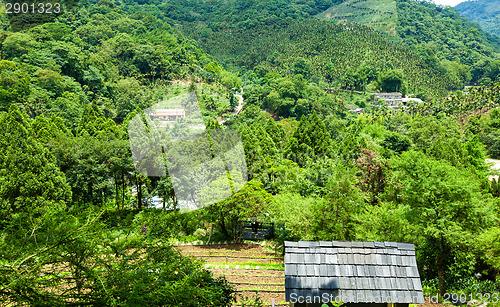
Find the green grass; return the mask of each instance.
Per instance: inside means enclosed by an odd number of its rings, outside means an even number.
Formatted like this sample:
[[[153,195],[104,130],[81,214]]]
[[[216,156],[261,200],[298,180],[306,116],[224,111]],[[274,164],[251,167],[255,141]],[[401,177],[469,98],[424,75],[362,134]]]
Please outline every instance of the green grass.
[[[216,263],[208,263],[204,264],[210,268],[214,268],[217,266],[221,269],[225,269],[226,267],[229,269],[248,269],[248,270],[252,269],[254,270],[258,268],[260,270],[275,270],[284,271],[284,264],[280,263],[276,264],[270,263],[268,264],[264,263],[248,262],[244,262],[236,264],[231,264],[219,262],[214,262]]]
[[[285,285],[284,281],[283,283],[275,283],[261,282],[263,283],[255,282],[236,282],[231,284],[246,285],[255,285],[272,286],[283,286]]]
[[[282,257],[266,256],[257,256],[253,255],[249,256],[229,256],[229,255],[210,253],[209,251],[208,255],[196,255],[196,257],[200,257],[217,258],[225,258],[223,257],[230,258],[241,258],[258,259],[262,259],[279,260],[283,260],[283,258]]]
[[[253,287],[251,288],[243,288],[237,291],[240,292],[250,291],[254,292],[256,291],[263,292],[275,292],[279,293],[280,292],[285,292],[282,290],[263,290],[259,288]]]
[[[270,274],[233,274],[227,273],[229,274],[225,274],[226,276],[241,277],[270,277],[283,278],[286,276],[283,274],[278,276]]]

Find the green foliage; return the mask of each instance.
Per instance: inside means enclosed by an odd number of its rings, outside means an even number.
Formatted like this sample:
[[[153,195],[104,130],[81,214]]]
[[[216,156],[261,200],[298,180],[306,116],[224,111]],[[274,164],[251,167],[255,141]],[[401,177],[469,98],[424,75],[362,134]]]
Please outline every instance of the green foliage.
[[[355,228],[356,223],[353,218],[355,214],[361,211],[365,204],[365,198],[363,194],[356,184],[353,174],[348,168],[339,165],[334,169],[335,173],[326,186],[327,191],[324,202],[316,202],[314,208],[314,226],[312,231],[316,234],[315,240],[341,240],[345,241],[354,240],[356,235]]]
[[[301,73],[308,72],[310,62],[310,75],[327,80],[345,88],[356,85],[361,86],[369,80],[372,74],[376,74],[393,69],[403,70],[408,91],[438,94],[443,93],[448,84],[448,80],[443,78],[439,73],[437,67],[426,66],[415,52],[405,47],[395,44],[379,33],[367,27],[355,24],[348,27],[314,19],[309,19],[304,21],[287,23],[278,21],[270,24],[261,23],[250,30],[220,32],[205,39],[201,39],[203,46],[216,57],[246,68],[285,75],[299,72],[296,67],[301,67]],[[226,48],[228,44],[234,47],[230,49]],[[280,55],[274,58],[273,54]]]
[[[11,106],[8,113],[0,113],[0,199],[1,205],[0,217],[2,221],[7,219],[14,214],[28,213],[33,216],[42,215],[50,207],[64,207],[71,196],[71,192],[64,175],[58,168],[54,156],[36,138],[30,121],[16,106]]]
[[[3,286],[0,292],[4,301],[12,303],[45,306],[59,306],[76,303],[94,305],[122,306],[124,304],[134,306],[154,305],[161,306],[230,306],[234,299],[234,289],[222,278],[215,279],[209,271],[202,269],[202,263],[180,255],[178,251],[161,241],[150,241],[136,232],[112,234],[104,231],[104,225],[99,222],[99,216],[91,212],[83,212],[77,216],[56,210],[31,224],[24,223],[24,228],[18,228],[20,220],[12,221],[12,230],[7,232],[0,243],[2,247],[1,282]]]
[[[382,145],[396,154],[400,154],[405,151],[409,150],[411,143],[410,139],[406,135],[402,135],[398,133],[394,132],[389,132],[384,136],[384,140]]]
[[[392,183],[392,190],[389,194],[391,200],[409,206],[407,218],[412,223],[417,226],[421,235],[419,239],[423,253],[429,258],[425,263],[430,269],[424,273],[430,277],[436,272],[440,282],[440,292],[444,293],[446,289],[445,272],[451,257],[458,257],[464,252],[476,251],[474,241],[484,230],[492,226],[497,217],[492,209],[492,203],[489,197],[481,194],[481,188],[477,181],[473,180],[474,176],[455,168],[448,162],[434,160],[419,152],[409,151],[394,159],[391,164],[393,170]]]
[[[244,296],[243,299],[241,303],[241,307],[248,307],[252,306],[259,307],[264,306],[264,303],[260,297],[257,290],[255,293],[253,297],[252,298]]]
[[[476,22],[486,31],[495,36],[500,37],[499,24],[500,26],[500,3],[497,1],[488,1],[481,0],[477,1],[465,1],[458,4],[455,8],[460,14],[470,19],[471,21]]]
[[[354,218],[357,223],[355,232],[357,240],[376,241],[403,242],[415,242],[417,230],[413,224],[408,222],[407,218],[409,209],[408,205],[402,204],[396,204],[388,202],[381,202],[376,206],[365,206],[363,210],[357,214],[356,214]]]
[[[49,22],[53,20],[64,13],[64,9],[63,2],[59,0],[53,2],[51,6],[44,6],[44,11],[38,11],[39,3],[44,3],[34,0],[30,0],[25,2],[17,1],[17,0],[10,3],[15,4],[27,4],[29,13],[25,13],[21,10],[17,11],[11,9],[12,13],[8,14],[10,25],[13,30],[18,31],[23,29],[27,29],[37,25],[43,24]],[[73,0],[69,1],[66,1],[66,3],[73,2]],[[34,7],[34,13],[31,9]],[[70,7],[68,4],[68,8]]]
[[[387,92],[400,92],[404,95],[406,95],[406,90],[404,84],[403,85],[404,77],[403,72],[399,70],[388,70],[379,74],[378,79],[378,83],[382,91]]]
[[[33,23],[30,28],[17,32],[2,32],[1,47],[4,61],[0,68],[0,109],[7,110],[10,103],[20,103],[34,116],[49,111],[66,119],[73,130],[85,104],[94,100],[107,117],[119,122],[123,121],[128,114],[137,108],[146,109],[154,100],[162,98],[151,99],[157,89],[164,87],[157,79],[177,79],[193,76],[202,81],[219,82],[228,87],[241,87],[241,79],[235,74],[228,72],[218,63],[195,46],[193,41],[188,40],[166,23],[151,15],[133,18],[124,11],[112,6],[87,4],[75,10],[69,10],[53,22],[41,24]],[[64,115],[65,111],[69,111],[70,115]],[[224,108],[221,113],[229,111]]]
[[[23,103],[30,93],[30,77],[23,68],[13,62],[5,60],[1,60],[0,63],[0,110],[7,111],[11,103]]]
[[[299,126],[295,131],[293,135],[288,142],[285,149],[285,155],[290,159],[302,165],[306,163],[311,159],[315,159],[324,156],[328,156],[332,151],[332,142],[324,124],[319,118],[315,112],[308,117],[302,116]]]
[[[31,35],[27,33],[17,32],[19,33],[13,33],[7,36],[3,42],[2,47],[3,51],[7,57],[11,57],[13,58],[18,57],[26,53],[31,49],[38,45],[37,43]]]
[[[227,238],[229,237],[231,231],[234,240],[239,240],[238,233],[241,222],[249,220],[253,218],[267,219],[267,213],[271,200],[271,195],[263,188],[263,184],[257,180],[251,180],[240,190],[233,195],[207,208],[207,212],[210,219],[213,224],[218,226],[223,235]]]
[[[380,16],[373,1],[346,1],[328,10],[337,1],[170,1],[112,2],[104,0],[96,4],[87,3],[53,21],[17,32],[3,32],[0,38],[3,59],[0,63],[0,110],[0,132],[1,296],[16,304],[41,305],[87,304],[102,305],[230,306],[233,291],[224,280],[213,279],[208,272],[165,245],[165,241],[237,239],[241,222],[256,217],[276,224],[277,242],[288,240],[367,240],[415,242],[422,275],[430,284],[476,291],[498,287],[494,282],[477,283],[474,273],[493,280],[499,267],[498,199],[498,182],[489,183],[485,153],[497,158],[500,147],[500,111],[495,108],[500,100],[499,63],[493,51],[497,43],[450,9],[419,1],[379,1]],[[185,214],[180,213],[170,177],[148,177],[135,172],[126,131],[131,118],[154,103],[189,90],[196,92],[209,131],[231,128],[241,133],[250,180],[247,184],[231,179],[233,195],[211,206]],[[402,110],[372,107],[367,93],[378,90],[416,93],[428,102]],[[321,16],[340,11],[386,31],[388,35],[358,24],[336,24],[309,17],[324,12]],[[222,194],[222,181],[237,177],[229,172],[204,189],[200,196],[209,200]],[[234,111],[240,97],[233,92],[245,83],[244,110],[221,125],[217,120]],[[143,198],[158,195],[168,210],[143,209]],[[196,139],[178,150],[201,160],[201,141]],[[487,85],[439,97],[448,90],[460,89],[469,81]],[[350,114],[344,105],[366,107],[363,115]],[[102,215],[86,212],[92,208],[106,211]],[[186,39],[177,28],[198,41]],[[220,64],[224,61],[234,72],[229,72]],[[203,54],[198,45],[214,55]],[[257,296],[251,303],[261,304]]]
[[[446,7],[442,8],[431,2],[421,1],[397,0],[398,19],[397,32],[406,44],[410,45],[421,44],[425,44],[434,51],[440,60],[445,59],[471,66],[482,58],[493,56],[493,50],[499,50],[500,44],[499,40],[480,30],[478,26],[467,19],[459,15],[457,11],[451,7]]]
[[[192,235],[195,231],[197,226],[197,217],[196,212],[180,213],[176,210],[170,211],[155,209],[150,209],[148,210],[142,211],[135,216],[132,225],[134,230],[142,235],[152,239],[160,239],[165,240],[173,238],[178,238],[184,236]]]
[[[274,201],[274,205],[270,208],[270,212],[275,219],[275,223],[283,225],[288,231],[290,238],[286,238],[284,239],[303,240],[313,240],[314,234],[310,231],[313,227],[313,209],[314,203],[324,202],[324,199],[319,199],[316,197],[303,197],[298,194],[282,193],[275,197]]]

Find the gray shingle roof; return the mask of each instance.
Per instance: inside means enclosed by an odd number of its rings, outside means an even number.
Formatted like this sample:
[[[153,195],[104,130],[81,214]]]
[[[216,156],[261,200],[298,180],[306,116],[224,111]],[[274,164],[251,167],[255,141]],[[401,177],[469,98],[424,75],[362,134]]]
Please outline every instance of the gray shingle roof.
[[[343,241],[321,242],[293,242],[285,241],[285,278],[286,300],[290,301],[292,292],[295,298],[299,296],[318,296],[339,297],[343,303],[366,303],[377,302],[408,303],[419,304],[424,303],[422,288],[416,261],[414,245],[407,243],[381,242],[347,242]]]

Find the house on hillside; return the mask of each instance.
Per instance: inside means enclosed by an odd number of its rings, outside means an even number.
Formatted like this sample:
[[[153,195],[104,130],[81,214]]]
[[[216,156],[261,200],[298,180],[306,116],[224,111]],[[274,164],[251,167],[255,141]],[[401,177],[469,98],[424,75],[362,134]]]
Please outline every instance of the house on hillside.
[[[185,110],[183,109],[158,109],[153,113],[149,114],[152,120],[156,119],[161,121],[174,122],[178,120],[179,119],[183,119],[186,117]]]
[[[407,243],[381,242],[345,242],[341,241],[325,242],[285,242],[285,281],[286,301],[295,307],[319,307],[326,302],[330,307],[332,302],[341,302],[348,307],[407,307],[411,304],[420,304],[424,303],[422,288],[416,261],[414,245]]]
[[[396,93],[374,93],[372,96],[372,100],[374,103],[378,99],[384,100],[386,104],[390,107],[397,107],[401,105],[403,101],[402,98],[402,94],[398,92],[394,92]]]

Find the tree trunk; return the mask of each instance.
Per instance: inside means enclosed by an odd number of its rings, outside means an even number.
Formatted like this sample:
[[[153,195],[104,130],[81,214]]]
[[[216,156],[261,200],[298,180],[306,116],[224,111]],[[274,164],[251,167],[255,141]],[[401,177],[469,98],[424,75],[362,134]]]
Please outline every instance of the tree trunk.
[[[442,238],[440,240],[440,245],[439,252],[436,256],[436,261],[438,277],[439,282],[440,294],[443,298],[446,292],[446,285],[444,269],[444,252],[445,254],[444,248],[444,244]]]
[[[210,243],[213,233],[214,228],[214,224],[212,224],[211,229],[211,230],[208,240],[206,244],[208,245]]]
[[[137,197],[138,195],[138,208],[140,212],[142,209],[142,183],[138,175],[137,177],[136,175]]]
[[[229,236],[228,232],[226,228],[224,216],[222,214],[220,217],[220,222],[221,230],[225,237],[228,238]]]
[[[125,179],[125,176],[122,172],[122,210],[125,206],[125,181],[126,183]]]
[[[114,177],[115,185],[115,200],[117,207],[118,212],[120,210],[119,193],[119,184],[117,180],[117,176]]]

